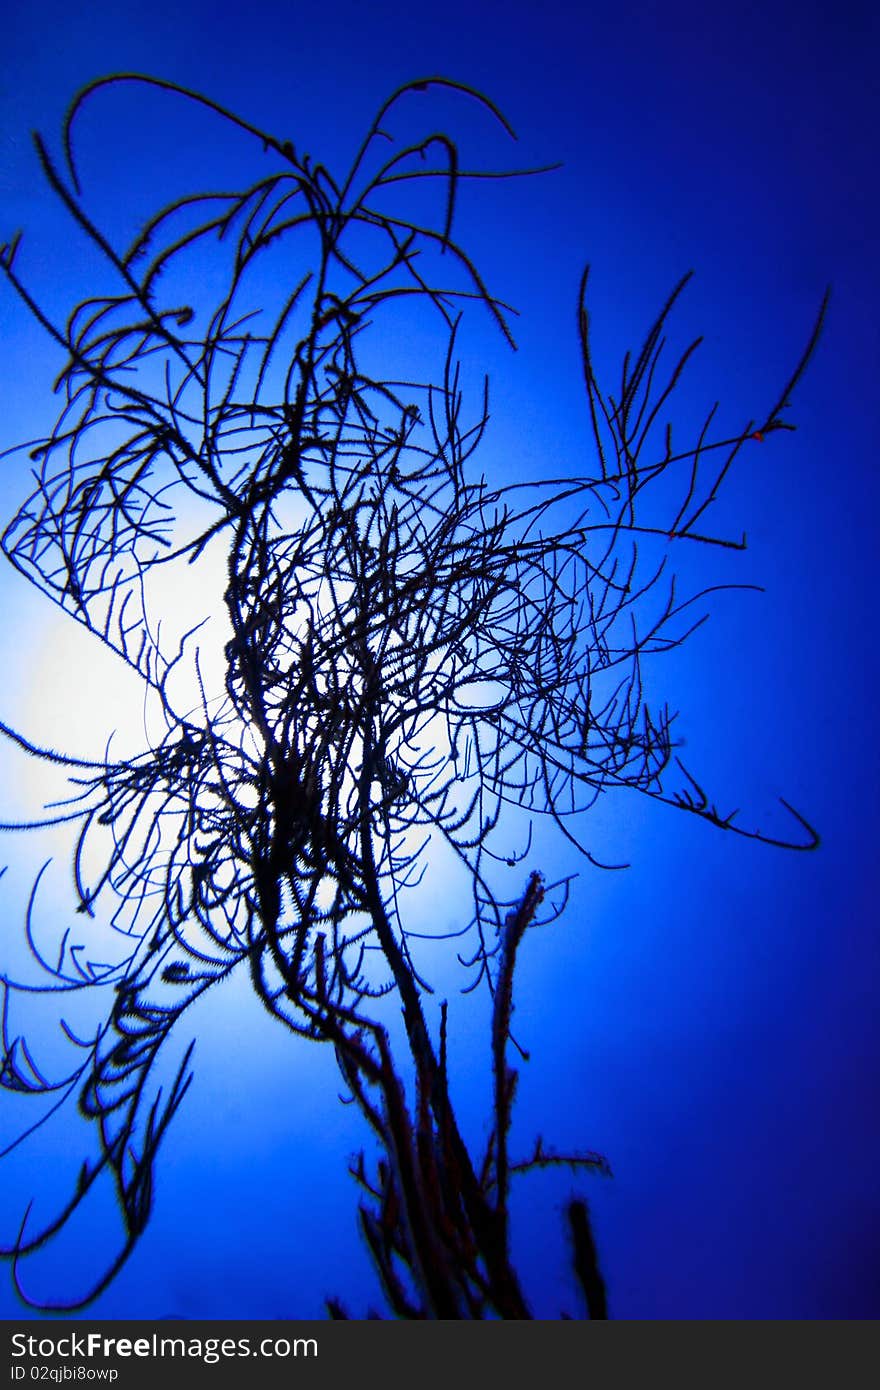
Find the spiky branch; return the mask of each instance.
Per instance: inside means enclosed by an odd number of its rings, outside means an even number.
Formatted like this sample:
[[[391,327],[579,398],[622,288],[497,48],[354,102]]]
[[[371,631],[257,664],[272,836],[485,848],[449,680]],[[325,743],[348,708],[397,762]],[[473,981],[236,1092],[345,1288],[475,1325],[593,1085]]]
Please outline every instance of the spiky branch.
[[[45,978],[38,986],[4,976],[2,1085],[79,1104],[100,1129],[101,1151],[55,1220],[33,1230],[26,1219],[10,1249],[16,1271],[57,1233],[103,1173],[115,1183],[125,1224],[121,1251],[73,1306],[85,1304],[107,1286],[147,1224],[155,1153],[190,1083],[189,1052],[166,1095],[158,1084],[165,1044],[200,995],[244,968],[265,1008],[293,1033],[328,1044],[383,1153],[375,1178],[358,1162],[363,1232],[397,1316],[529,1316],[509,1247],[510,1176],[556,1162],[607,1170],[597,1154],[554,1155],[538,1140],[531,1158],[510,1162],[508,1143],[516,1077],[508,1062],[516,955],[528,927],[563,910],[567,881],[550,904],[537,872],[517,898],[499,875],[529,856],[532,818],[547,817],[585,854],[584,815],[605,790],[634,790],[746,837],[808,849],[817,837],[796,812],[797,839],[763,833],[720,811],[674,753],[673,713],[645,696],[648,659],[679,646],[702,620],[701,593],[681,597],[666,560],[674,543],[742,547],[705,531],[708,510],[739,451],[788,423],[783,417],[820,327],[773,411],[727,438],[713,435],[714,408],[694,443],[675,445],[664,412],[697,342],[664,370],[666,325],[685,280],[667,300],[637,356],[626,355],[616,395],[603,393],[594,370],[583,276],[578,325],[595,463],[547,482],[490,485],[470,465],[488,426],[488,383],[469,416],[456,355],[459,316],[469,303],[484,309],[511,343],[510,314],[453,234],[460,185],[494,171],[463,170],[451,138],[436,132],[397,147],[387,127],[415,94],[437,86],[476,102],[510,134],[506,121],[484,96],[439,78],[408,84],[386,101],[343,179],[217,104],[173,84],[128,73],[93,84],[78,96],[65,125],[63,166],[37,137],[38,157],[53,192],[108,264],[116,290],[84,299],[63,323],[38,304],[19,269],[19,238],[0,250],[4,276],[67,359],[54,386],[63,403],[51,431],[25,447],[33,464],[33,487],[2,535],[12,565],[138,675],[160,731],[140,756],[89,762],[39,748],[17,730],[3,729],[28,754],[63,766],[71,792],[40,824],[73,823],[76,906],[89,930],[68,929],[51,959],[37,944],[28,910],[28,940]],[[133,82],[206,106],[225,127],[254,142],[259,168],[246,188],[186,193],[148,219],[126,250],[117,250],[85,209],[72,140],[81,108],[107,90]],[[433,1016],[406,903],[440,845],[454,857],[471,889],[455,938],[467,985],[492,992],[493,1116],[487,1151],[475,1162],[457,1127],[446,1068],[446,1006]],[[217,546],[225,553],[225,676],[221,689],[206,687],[195,629],[165,641],[150,596],[157,574],[192,575]],[[104,990],[110,1004],[97,1036],[81,1039],[61,1022],[80,1058],[60,1083],[47,1078],[13,1021],[23,994]],[[446,337],[438,379],[388,380],[366,366],[376,328],[404,297],[422,303]],[[605,1311],[585,1203],[570,1206],[576,1268],[593,1316]],[[411,218],[403,198],[413,179],[437,183],[446,193],[437,223]],[[268,307],[261,268],[282,251],[286,287]],[[222,266],[226,288],[208,301],[193,267]],[[402,1055],[382,1017],[390,995],[403,1012]],[[99,967],[106,931],[125,948]]]

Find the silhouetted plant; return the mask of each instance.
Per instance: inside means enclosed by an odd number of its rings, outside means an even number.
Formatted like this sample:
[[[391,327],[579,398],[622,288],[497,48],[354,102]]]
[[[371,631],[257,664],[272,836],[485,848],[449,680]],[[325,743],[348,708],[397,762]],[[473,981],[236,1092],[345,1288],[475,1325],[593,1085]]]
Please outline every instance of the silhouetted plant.
[[[18,271],[18,237],[1,251],[6,279],[68,359],[56,383],[63,403],[53,428],[29,449],[35,486],[2,535],[8,560],[72,619],[92,632],[138,676],[160,729],[141,755],[93,762],[39,747],[22,732],[2,726],[18,747],[65,770],[72,792],[37,824],[77,826],[73,871],[81,927],[65,929],[50,960],[26,923],[31,950],[64,1011],[76,992],[106,992],[106,1019],[87,1040],[60,1020],[78,1059],[63,1079],[50,1079],[13,1022],[16,991],[36,988],[6,974],[2,1082],[9,1090],[77,1102],[100,1129],[101,1151],[49,1225],[22,1229],[8,1251],[22,1298],[21,1262],[57,1234],[103,1175],[114,1181],[125,1227],[119,1252],[88,1290],[51,1308],[84,1306],[108,1285],[144,1230],[151,1210],[153,1161],[191,1082],[191,1045],[168,1091],[157,1082],[161,1049],[199,996],[243,966],[265,1008],[295,1034],[328,1044],[382,1154],[374,1173],[357,1163],[362,1228],[391,1309],[398,1317],[530,1317],[507,1235],[510,1177],[556,1163],[608,1172],[600,1155],[535,1149],[514,1162],[507,1149],[517,1075],[508,1060],[516,956],[529,925],[560,916],[570,883],[546,884],[534,870],[512,895],[501,877],[531,856],[531,818],[545,816],[588,858],[580,824],[602,791],[628,788],[754,840],[811,849],[817,836],[795,811],[796,839],[762,832],[720,810],[676,755],[671,712],[643,694],[645,658],[677,647],[702,620],[687,597],[638,551],[639,541],[743,547],[706,531],[707,512],[740,448],[779,429],[822,322],[772,410],[727,439],[711,436],[713,410],[694,443],[678,446],[662,413],[697,342],[661,375],[666,322],[688,277],[675,288],[636,355],[626,355],[616,395],[600,389],[591,358],[584,273],[579,300],[580,341],[594,459],[588,471],[556,480],[493,486],[469,470],[487,424],[488,386],[468,417],[455,353],[459,313],[472,302],[510,339],[509,315],[453,233],[460,184],[489,172],[462,171],[455,142],[435,132],[397,148],[386,128],[404,100],[431,87],[451,89],[510,127],[486,97],[441,78],[407,84],[384,103],[344,180],[208,99],[167,82],[126,73],[91,84],[76,98],[64,129],[65,172],[36,138],[47,181],[115,276],[115,289],[83,299],[64,324],[38,304]],[[243,190],[188,193],[157,212],[120,253],[85,211],[74,158],[73,129],[82,106],[108,87],[143,82],[203,107],[255,143],[261,167]],[[406,903],[442,843],[469,882],[470,903],[454,936],[467,987],[490,991],[494,1114],[485,1152],[475,1158],[457,1124],[447,1073],[446,1004],[433,1014]],[[207,688],[195,629],[167,646],[152,615],[152,578],[173,567],[185,578],[219,545],[227,556],[225,688]],[[406,298],[424,305],[446,337],[438,380],[390,379],[365,363],[386,314]],[[575,1267],[591,1317],[607,1314],[585,1201],[569,1204]],[[416,179],[440,183],[446,192],[438,221],[416,220],[398,201]],[[287,257],[274,306],[254,271],[284,245]],[[223,256],[226,287],[209,303],[198,288],[202,265]],[[388,1015],[389,997],[404,1020],[398,1043]],[[185,670],[194,671],[198,697],[186,696]],[[288,246],[302,258],[292,277]]]

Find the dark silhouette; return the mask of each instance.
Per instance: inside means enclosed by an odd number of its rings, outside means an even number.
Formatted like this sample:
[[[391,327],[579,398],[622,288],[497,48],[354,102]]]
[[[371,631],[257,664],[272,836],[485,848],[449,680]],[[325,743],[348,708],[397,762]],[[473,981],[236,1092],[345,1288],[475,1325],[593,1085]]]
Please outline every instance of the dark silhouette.
[[[487,425],[488,384],[469,415],[455,352],[459,315],[469,305],[488,314],[510,341],[509,314],[453,234],[461,183],[495,171],[465,171],[447,134],[391,143],[390,124],[439,86],[477,103],[506,130],[504,118],[484,96],[441,78],[407,84],[385,102],[344,179],[202,96],[158,80],[126,73],[93,83],[76,98],[64,129],[64,169],[36,139],[48,184],[105,258],[116,288],[83,299],[64,324],[36,303],[19,271],[19,238],[1,249],[4,277],[66,355],[60,415],[42,440],[28,444],[36,485],[2,535],[9,562],[139,676],[162,731],[139,756],[93,762],[38,747],[21,731],[3,728],[22,749],[67,771],[72,793],[39,824],[75,823],[76,918],[48,957],[26,922],[30,948],[60,1006],[76,991],[106,991],[106,1021],[87,1039],[62,1020],[76,1062],[61,1080],[48,1077],[15,1024],[17,996],[34,988],[7,975],[1,1082],[10,1090],[77,1103],[100,1130],[101,1152],[48,1226],[23,1225],[7,1252],[23,1299],[22,1264],[57,1234],[100,1179],[114,1182],[124,1225],[118,1253],[91,1286],[50,1308],[83,1307],[107,1286],[143,1232],[151,1211],[153,1162],[191,1083],[189,1048],[170,1085],[160,1085],[162,1048],[194,1002],[241,966],[266,1009],[291,1032],[332,1046],[345,1087],[378,1141],[379,1163],[357,1162],[361,1225],[391,1310],[399,1317],[530,1317],[507,1239],[512,1177],[554,1164],[609,1172],[595,1152],[555,1153],[541,1142],[518,1160],[507,1149],[517,1078],[510,1059],[516,959],[529,926],[561,915],[570,889],[530,868],[532,818],[547,817],[584,855],[583,818],[601,792],[626,788],[754,840],[811,849],[818,837],[793,808],[794,836],[764,833],[719,809],[675,752],[672,712],[645,697],[646,659],[678,646],[703,619],[695,604],[712,591],[680,597],[665,561],[673,543],[744,547],[707,530],[707,513],[737,452],[790,425],[783,416],[819,334],[822,312],[796,370],[770,410],[728,439],[712,436],[713,409],[694,443],[679,444],[662,414],[699,339],[663,371],[664,336],[682,279],[609,395],[593,375],[584,276],[577,305],[593,461],[583,474],[496,485],[470,469]],[[123,83],[145,83],[210,110],[227,132],[252,140],[257,169],[244,190],[187,193],[152,216],[122,253],[88,217],[77,177],[72,134],[81,108]],[[430,844],[444,846],[470,883],[470,905],[452,936],[469,988],[490,991],[494,1114],[486,1152],[474,1154],[461,1136],[447,1078],[447,1005],[434,1003],[407,915],[408,893],[431,868]],[[217,545],[227,556],[225,688],[207,687],[195,628],[167,646],[151,611],[154,575],[177,568],[182,584]],[[438,379],[390,379],[374,366],[385,318],[406,302],[422,306],[444,336]],[[574,1268],[591,1318],[608,1314],[586,1202],[568,1206]],[[445,191],[434,223],[407,211],[414,180]],[[209,303],[201,267],[223,265],[224,287]],[[284,278],[259,276],[284,247]],[[195,671],[196,701],[179,694],[185,669]],[[107,934],[128,944],[121,960],[106,951]]]

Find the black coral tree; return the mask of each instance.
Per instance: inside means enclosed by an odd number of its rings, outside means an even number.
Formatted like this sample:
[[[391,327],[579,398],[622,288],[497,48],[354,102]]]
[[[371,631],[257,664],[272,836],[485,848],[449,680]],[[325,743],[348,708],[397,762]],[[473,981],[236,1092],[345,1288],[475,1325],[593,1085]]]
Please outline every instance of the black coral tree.
[[[455,233],[456,201],[465,182],[496,172],[461,168],[455,141],[437,132],[396,144],[391,126],[439,88],[510,129],[486,97],[441,78],[405,85],[383,105],[344,179],[204,97],[159,80],[126,73],[91,84],[73,103],[60,164],[36,141],[48,184],[103,259],[114,287],[81,300],[65,323],[45,310],[27,288],[18,238],[0,256],[4,276],[64,355],[60,413],[45,437],[28,445],[34,488],[2,534],[7,560],[138,676],[158,731],[140,755],[91,761],[41,748],[8,726],[5,736],[68,776],[69,796],[40,822],[74,826],[75,915],[49,955],[26,926],[41,985],[4,975],[2,1086],[55,1104],[72,1095],[100,1133],[100,1151],[48,1225],[25,1220],[8,1250],[22,1298],[27,1257],[50,1243],[102,1179],[114,1184],[122,1217],[121,1245],[90,1287],[48,1307],[82,1307],[107,1287],[149,1221],[155,1156],[191,1082],[191,1046],[169,1080],[160,1060],[194,1002],[237,970],[246,971],[264,1007],[290,1031],[333,1048],[346,1092],[370,1126],[380,1159],[355,1163],[362,1228],[392,1313],[401,1317],[530,1317],[508,1234],[511,1178],[556,1163],[608,1172],[599,1154],[535,1148],[512,1158],[508,1145],[516,1085],[511,1027],[517,954],[530,927],[562,914],[570,881],[548,884],[531,863],[531,820],[544,817],[585,854],[583,818],[602,791],[628,788],[744,836],[808,849],[817,837],[794,811],[792,837],[764,834],[716,806],[676,755],[672,712],[648,701],[643,684],[649,658],[678,646],[701,620],[694,593],[681,597],[656,544],[741,545],[710,534],[707,511],[740,449],[780,428],[820,326],[773,410],[727,439],[713,436],[713,411],[694,442],[677,441],[664,412],[696,343],[665,367],[664,337],[682,280],[609,395],[595,378],[583,276],[578,307],[591,467],[550,481],[490,484],[473,466],[488,423],[488,383],[468,406],[455,346],[462,312],[485,312],[510,341],[510,309],[492,293]],[[254,150],[254,181],[230,191],[188,191],[143,224],[123,251],[91,220],[78,178],[72,138],[81,109],[128,84],[148,84],[166,99],[194,103]],[[434,1001],[407,903],[439,848],[460,867],[470,898],[451,937],[469,988],[491,993],[492,1117],[482,1153],[466,1143],[456,1120],[447,1069],[447,1004]],[[219,546],[225,558],[226,665],[221,689],[210,688],[200,661],[198,627],[167,643],[150,604],[155,575],[178,571],[181,586]],[[386,318],[402,306],[420,306],[442,338],[435,379],[388,379],[371,368]],[[63,1077],[47,1076],[16,1021],[34,991],[54,994],[75,1061]],[[586,1202],[568,1207],[575,1270],[591,1317],[607,1315]],[[98,991],[108,1004],[96,1033],[83,1038],[69,1023],[74,995]],[[407,210],[418,183],[441,193],[435,222]]]

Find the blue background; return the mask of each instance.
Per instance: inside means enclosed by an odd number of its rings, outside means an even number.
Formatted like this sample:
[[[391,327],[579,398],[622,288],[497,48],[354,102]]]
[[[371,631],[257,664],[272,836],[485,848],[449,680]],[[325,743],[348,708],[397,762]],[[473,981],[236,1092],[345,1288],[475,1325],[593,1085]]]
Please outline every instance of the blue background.
[[[697,270],[679,318],[682,345],[700,331],[707,340],[684,395],[684,417],[720,397],[733,430],[769,406],[804,344],[826,283],[833,285],[827,329],[791,412],[798,433],[775,435],[743,456],[715,524],[727,534],[749,533],[745,556],[709,560],[706,575],[765,585],[767,593],[724,596],[686,654],[656,666],[657,690],[681,709],[688,756],[724,805],[742,805],[764,827],[781,829],[780,793],[818,825],[824,841],[816,855],[789,854],[748,843],[632,797],[610,798],[596,810],[587,840],[598,856],[632,861],[625,875],[582,868],[566,918],[526,941],[515,1024],[533,1059],[522,1071],[515,1140],[525,1152],[539,1129],[555,1147],[593,1147],[610,1157],[613,1181],[546,1175],[522,1181],[515,1214],[514,1243],[537,1316],[576,1310],[561,1223],[565,1197],[587,1185],[613,1317],[868,1317],[880,1313],[878,1040],[876,635],[878,282],[876,181],[878,18],[873,4],[536,4],[258,3],[44,4],[6,14],[0,92],[0,240],[25,225],[20,265],[51,302],[84,292],[74,239],[40,180],[28,132],[37,127],[54,142],[70,96],[86,80],[113,70],[140,70],[196,87],[339,169],[387,92],[408,79],[438,72],[487,91],[521,137],[510,151],[487,122],[465,115],[472,162],[565,165],[536,183],[472,186],[462,200],[461,233],[498,293],[519,308],[517,356],[490,337],[478,364],[493,376],[493,421],[484,464],[511,478],[575,468],[587,438],[574,327],[577,278],[588,259],[600,376],[608,381],[685,269]],[[332,1058],[280,1038],[241,982],[201,1009],[195,1083],[161,1154],[153,1219],[134,1257],[91,1313],[112,1317],[320,1317],[323,1297],[336,1292],[356,1314],[377,1300],[344,1162],[363,1142],[357,1116],[339,1105]],[[134,93],[106,100],[84,132],[90,190],[113,220],[168,171],[218,167],[205,132],[171,101]],[[77,671],[40,598],[11,573],[0,577],[3,620],[0,716],[60,744],[80,680],[95,682],[92,648],[77,647]],[[0,295],[2,443],[39,431],[38,401],[55,364],[8,291]],[[471,996],[451,1004],[454,1079],[463,1121],[473,1139],[482,1135],[488,1058],[481,1006]],[[53,1124],[10,1160],[4,1238],[14,1231],[28,1184],[48,1200],[82,1136]],[[113,1214],[108,1204],[26,1279],[36,1295],[85,1270]],[[4,464],[0,487],[4,513],[21,497],[23,464]],[[551,878],[572,864],[542,841],[538,866]],[[4,940],[20,933],[20,909],[2,898]],[[20,790],[7,774],[1,814],[15,815]],[[0,1314],[16,1317],[21,1306],[4,1280]],[[436,122],[458,118],[439,101]]]

